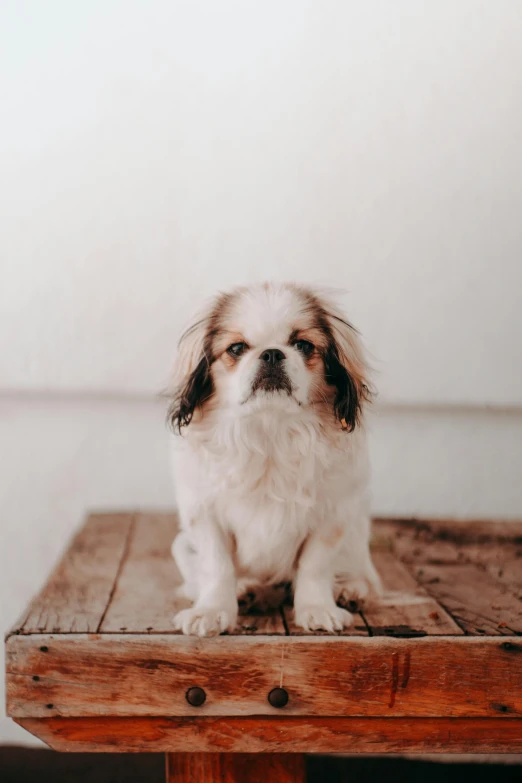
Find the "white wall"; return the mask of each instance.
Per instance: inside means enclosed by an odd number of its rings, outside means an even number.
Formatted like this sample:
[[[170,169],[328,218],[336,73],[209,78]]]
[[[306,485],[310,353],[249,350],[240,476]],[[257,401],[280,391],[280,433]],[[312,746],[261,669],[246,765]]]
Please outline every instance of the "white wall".
[[[43,578],[87,507],[170,507],[173,502],[162,408],[153,395],[165,385],[175,339],[189,311],[209,292],[233,283],[271,277],[323,282],[345,288],[348,314],[361,329],[374,358],[381,398],[372,426],[376,513],[520,518],[522,514],[522,61],[522,4],[515,0],[440,0],[436,3],[338,0],[92,0],[88,2],[5,0],[1,5],[0,44],[0,629],[6,629]],[[0,717],[0,741],[25,736]]]
[[[3,81],[0,143],[4,154],[0,233],[4,251],[1,302],[1,383],[3,387],[154,391],[163,383],[175,333],[196,299],[215,287],[262,277],[294,277],[335,282],[349,290],[349,312],[380,362],[382,394],[399,402],[522,403],[521,335],[522,79],[522,4],[514,0],[375,1],[324,0],[236,0],[41,2],[14,0],[3,5],[0,46]]]

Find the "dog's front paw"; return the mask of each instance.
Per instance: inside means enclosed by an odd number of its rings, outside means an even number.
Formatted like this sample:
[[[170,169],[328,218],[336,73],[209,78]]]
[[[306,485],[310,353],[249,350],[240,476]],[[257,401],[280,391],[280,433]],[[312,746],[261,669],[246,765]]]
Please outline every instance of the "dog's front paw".
[[[349,612],[339,607],[327,607],[319,605],[306,605],[295,610],[295,623],[307,631],[314,631],[323,630],[332,633],[343,630],[352,624],[353,618]]]
[[[174,618],[174,627],[187,635],[194,635],[202,637],[218,635],[227,631],[233,631],[236,625],[237,619],[237,612],[218,607],[193,607],[179,612]]]
[[[339,606],[348,608],[353,611],[357,611],[362,607],[379,599],[382,594],[382,589],[380,580],[377,574],[370,573],[358,578],[349,578],[339,582],[335,585],[334,592],[335,601]]]

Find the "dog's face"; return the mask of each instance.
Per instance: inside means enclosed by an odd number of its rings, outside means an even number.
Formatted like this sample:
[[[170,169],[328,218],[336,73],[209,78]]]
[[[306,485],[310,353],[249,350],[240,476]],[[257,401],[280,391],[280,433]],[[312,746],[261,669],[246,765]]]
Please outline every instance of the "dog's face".
[[[312,290],[290,284],[265,284],[238,289],[215,299],[204,314],[185,333],[181,340],[176,372],[174,398],[170,413],[171,422],[180,429],[189,424],[196,410],[202,416],[210,409],[231,408],[246,414],[267,406],[317,406],[319,410],[333,414],[346,429],[352,430],[357,423],[362,405],[367,398],[366,366],[356,331],[337,311],[332,303]]]

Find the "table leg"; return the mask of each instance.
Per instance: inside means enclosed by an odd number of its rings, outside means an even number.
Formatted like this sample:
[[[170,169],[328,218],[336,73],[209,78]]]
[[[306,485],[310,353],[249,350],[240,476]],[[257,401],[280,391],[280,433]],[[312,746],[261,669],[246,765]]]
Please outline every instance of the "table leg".
[[[304,754],[244,754],[198,753],[166,753],[166,783],[305,783],[306,779]]]

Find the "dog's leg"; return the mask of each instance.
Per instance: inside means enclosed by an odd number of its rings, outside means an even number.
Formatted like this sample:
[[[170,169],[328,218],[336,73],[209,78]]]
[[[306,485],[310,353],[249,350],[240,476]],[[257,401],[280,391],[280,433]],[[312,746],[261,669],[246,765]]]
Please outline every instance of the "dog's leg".
[[[322,630],[330,632],[340,631],[352,624],[352,615],[344,609],[337,606],[334,599],[333,592],[334,571],[333,567],[336,554],[330,541],[317,533],[313,533],[306,542],[302,552],[297,569],[294,598],[294,611],[296,624],[309,631]]]
[[[197,553],[195,548],[191,543],[185,531],[181,530],[174,540],[171,549],[172,555],[183,579],[183,583],[177,590],[178,594],[193,601],[197,600],[199,594],[197,560]]]
[[[355,563],[351,558],[343,564],[343,570],[335,575],[334,596],[337,604],[344,607],[349,607],[354,604],[360,609],[364,605],[379,598],[383,592],[380,578],[374,567],[368,552],[368,554]],[[350,561],[354,563],[350,567]]]
[[[359,608],[365,603],[378,599],[382,594],[382,587],[380,578],[372,562],[369,547],[369,541],[370,523],[365,521],[348,528],[338,551],[335,562],[335,572],[334,595],[336,601],[340,606],[348,607],[354,602]]]
[[[191,524],[190,537],[196,553],[192,564],[197,570],[197,597],[193,607],[179,612],[174,619],[174,626],[186,634],[202,636],[210,636],[234,629],[237,621],[238,606],[236,594],[236,576],[228,540],[223,532],[212,519],[198,520]],[[188,565],[185,561],[184,567]],[[182,547],[183,542],[178,546]]]

